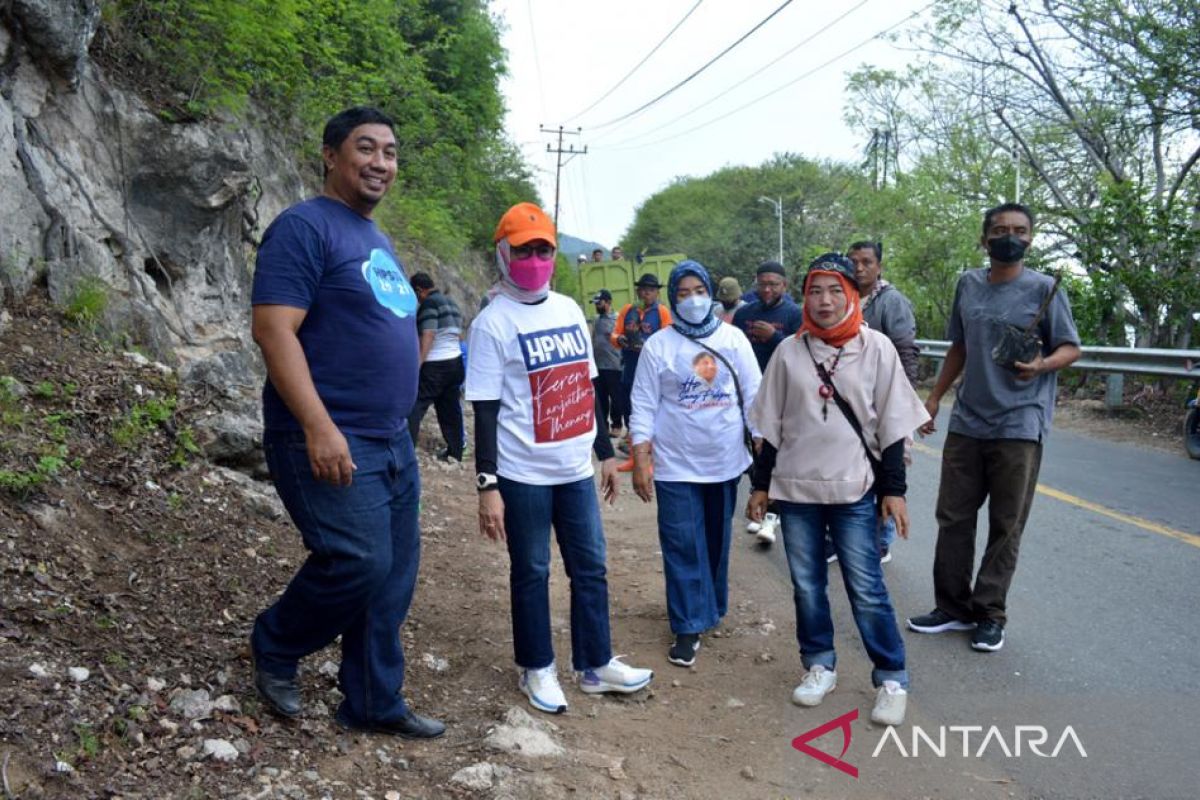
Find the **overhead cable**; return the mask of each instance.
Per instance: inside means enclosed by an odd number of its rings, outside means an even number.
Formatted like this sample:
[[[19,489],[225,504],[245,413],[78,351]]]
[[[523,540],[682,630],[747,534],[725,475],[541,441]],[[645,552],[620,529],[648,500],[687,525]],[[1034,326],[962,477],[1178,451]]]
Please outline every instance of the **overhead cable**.
[[[658,43],[623,77],[606,92],[589,106],[568,118],[564,122],[570,122],[592,110],[622,85],[661,48],[703,2],[703,0],[698,0]]]
[[[621,142],[614,143],[611,147],[620,147],[669,127],[707,107],[713,103],[757,76],[794,52],[823,34],[866,4],[870,0],[861,1],[774,59],[730,86],[718,94],[696,105],[690,110],[657,127],[635,135]],[[605,134],[602,134],[595,139],[603,138]]]
[[[795,0],[784,0],[784,2],[751,29],[744,34],[698,69],[656,97],[627,113],[606,122],[587,127],[593,130],[610,126],[642,112],[684,86],[742,43],[761,28]]]
[[[892,25],[861,41],[839,54],[788,82],[728,112],[681,132],[651,142],[623,147],[607,147],[603,150],[631,150],[658,145],[697,131],[727,118],[776,94],[809,77],[836,62],[850,55],[864,45],[886,34],[927,10],[935,4],[936,0],[931,2]]]

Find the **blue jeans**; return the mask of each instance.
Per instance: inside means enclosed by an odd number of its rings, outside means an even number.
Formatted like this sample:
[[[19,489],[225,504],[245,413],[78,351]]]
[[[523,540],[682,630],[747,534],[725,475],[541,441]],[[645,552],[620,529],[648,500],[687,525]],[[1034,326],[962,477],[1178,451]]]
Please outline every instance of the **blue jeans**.
[[[820,665],[832,670],[836,668],[833,624],[827,592],[828,570],[824,555],[824,541],[827,533],[831,536],[859,633],[873,665],[872,680],[876,687],[886,680],[893,680],[908,688],[904,645],[884,581],[879,556],[874,492],[868,492],[861,500],[848,504],[826,504],[779,502],[784,542],[793,584],[799,647],[805,669]]]
[[[554,662],[549,605],[550,531],[553,526],[570,585],[572,662],[576,672],[607,665],[612,656],[610,637],[605,544],[596,489],[592,477],[564,484],[542,486],[519,483],[500,476],[498,487],[505,505],[504,520],[510,563],[510,588],[515,662],[519,667],[531,669],[543,668]]]
[[[889,517],[886,522],[878,525],[878,542],[880,553],[886,548],[890,548],[891,544],[895,541],[897,534],[896,524],[894,518]]]
[[[698,634],[715,627],[728,610],[728,568],[732,517],[736,501],[739,478],[712,484],[655,481],[658,509],[659,539],[663,556],[668,616],[673,634]]]
[[[276,602],[257,617],[250,643],[259,669],[283,677],[295,676],[300,659],[328,645],[340,635],[342,655],[338,681],[345,698],[341,712],[350,723],[388,722],[408,715],[402,692],[405,662],[399,630],[407,615],[416,583],[420,551],[418,524],[419,476],[410,435],[405,428],[389,439],[346,435],[356,469],[351,486],[338,486],[313,478],[302,432],[266,431],[263,444],[277,492],[303,538],[309,556]]]

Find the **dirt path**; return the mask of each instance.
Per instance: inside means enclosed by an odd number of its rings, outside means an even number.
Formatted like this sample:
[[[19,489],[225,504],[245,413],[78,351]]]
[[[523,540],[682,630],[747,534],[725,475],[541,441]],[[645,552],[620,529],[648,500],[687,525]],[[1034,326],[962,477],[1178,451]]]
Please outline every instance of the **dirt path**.
[[[862,653],[840,586],[833,589],[843,651],[837,700],[815,710],[792,706],[789,695],[801,672],[795,641],[790,585],[778,566],[735,526],[731,560],[731,609],[719,631],[706,637],[694,668],[680,669],[665,660],[670,641],[653,507],[642,503],[628,490],[603,514],[607,540],[614,648],[635,664],[656,670],[653,688],[632,697],[591,697],[566,684],[570,711],[559,717],[536,716],[559,726],[556,735],[569,752],[563,758],[529,759],[486,751],[478,743],[512,706],[528,709],[514,682],[507,598],[507,554],[475,533],[473,495],[467,472],[441,472],[435,465],[426,470],[426,549],[414,618],[421,642],[413,656],[426,646],[452,664],[447,673],[433,677],[419,672],[408,686],[422,709],[447,715],[453,725],[445,742],[419,746],[423,754],[453,753],[442,765],[448,772],[483,760],[508,765],[527,778],[513,797],[718,798],[855,797],[962,797],[962,777],[954,772],[934,773],[888,754],[863,765],[857,781],[794,750],[792,738],[855,707],[861,712],[853,730],[878,742],[879,730],[867,720],[872,700],[867,659]],[[567,581],[558,562],[552,578],[552,614],[559,663],[569,662]],[[972,782],[973,797],[1014,797],[1003,775],[984,776]],[[837,732],[814,743],[818,748],[839,754]],[[510,782],[480,794],[499,797],[515,786]],[[870,749],[860,743],[851,755],[866,762]],[[354,746],[360,754],[372,747],[372,740]]]

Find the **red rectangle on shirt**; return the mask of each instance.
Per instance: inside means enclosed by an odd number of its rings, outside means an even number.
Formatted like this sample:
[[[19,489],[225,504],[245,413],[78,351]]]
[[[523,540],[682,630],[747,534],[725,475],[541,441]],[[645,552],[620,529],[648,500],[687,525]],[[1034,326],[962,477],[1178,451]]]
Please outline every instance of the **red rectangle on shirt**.
[[[585,360],[557,365],[529,373],[533,412],[534,441],[539,443],[562,441],[590,433],[594,424],[594,393],[589,371],[589,361]]]

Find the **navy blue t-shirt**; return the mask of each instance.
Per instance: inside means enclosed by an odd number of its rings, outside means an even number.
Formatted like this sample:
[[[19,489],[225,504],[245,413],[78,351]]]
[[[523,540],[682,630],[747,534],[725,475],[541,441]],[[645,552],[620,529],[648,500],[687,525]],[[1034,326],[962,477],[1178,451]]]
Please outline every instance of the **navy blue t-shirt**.
[[[801,307],[785,293],[774,306],[766,307],[759,298],[737,310],[732,320],[732,324],[740,329],[749,337],[749,331],[754,321],[765,321],[775,328],[775,335],[766,342],[760,343],[751,338],[751,345],[760,367],[764,372],[775,350],[782,341],[798,331],[803,321]]]
[[[415,401],[418,375],[418,351],[416,325],[417,298],[389,242],[373,222],[333,199],[317,196],[282,212],[267,229],[257,256],[252,295],[253,305],[283,305],[308,310],[298,334],[318,394],[335,424],[344,433],[388,438],[402,429]],[[268,378],[263,393],[264,426],[269,430],[297,430],[301,427]]]

